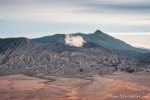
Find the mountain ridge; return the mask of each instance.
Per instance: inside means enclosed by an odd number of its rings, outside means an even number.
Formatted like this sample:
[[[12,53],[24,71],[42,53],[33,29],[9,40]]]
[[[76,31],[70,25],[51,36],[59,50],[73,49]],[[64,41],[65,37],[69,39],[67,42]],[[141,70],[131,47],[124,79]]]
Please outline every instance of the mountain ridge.
[[[29,44],[33,44],[35,43],[31,40],[27,38],[23,37],[20,37],[16,38],[9,38],[1,39],[0,37],[0,52],[3,52],[8,49],[12,49],[18,46],[23,45]]]
[[[136,48],[128,44],[121,40],[120,40],[108,35],[109,34],[106,34],[99,30],[97,30],[93,33],[86,34],[82,33],[74,33],[71,35],[75,36],[79,36],[81,37],[86,41],[97,44],[104,47],[105,48],[111,50],[118,50],[116,49],[123,50],[129,50],[138,52],[142,53],[146,53],[150,52],[150,51],[146,49]],[[37,43],[54,43],[65,42],[65,39],[67,34],[54,34],[56,35],[48,36],[33,39],[31,40]]]
[[[0,40],[4,43],[1,47],[0,53],[0,76],[6,75],[23,74],[27,75],[28,76],[33,76],[35,77],[39,75],[52,75],[56,76],[73,77],[79,77],[95,75],[110,74],[117,71],[123,71],[128,73],[132,73],[134,72],[138,73],[140,69],[144,67],[148,67],[148,65],[139,63],[136,58],[131,58],[131,52],[129,52],[129,56],[125,56],[119,55],[97,44],[87,41],[80,47],[73,46],[67,45],[63,42],[53,43],[42,43],[40,44],[32,42],[32,40],[25,38],[13,38],[15,39],[9,38],[11,39],[6,39]],[[6,43],[3,41],[6,40]],[[141,69],[144,70],[145,72],[145,69]],[[2,49],[3,52],[1,52]],[[8,47],[7,49],[5,48]]]

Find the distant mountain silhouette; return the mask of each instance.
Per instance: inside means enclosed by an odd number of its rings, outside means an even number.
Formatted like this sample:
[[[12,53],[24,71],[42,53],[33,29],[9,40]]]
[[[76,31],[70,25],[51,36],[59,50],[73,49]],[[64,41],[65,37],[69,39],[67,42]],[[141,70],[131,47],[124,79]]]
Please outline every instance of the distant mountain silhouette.
[[[145,49],[137,48],[133,47],[130,45],[120,40],[106,34],[99,30],[95,31],[95,32],[91,34],[87,34],[81,33],[71,34],[74,36],[79,36],[83,37],[83,38],[85,41],[100,45],[101,46],[102,46],[107,49],[111,50],[115,50],[115,51],[119,49],[120,50],[127,50],[139,52],[144,53],[150,52],[149,50]],[[41,38],[32,39],[34,42],[39,43],[55,43],[64,42],[65,40],[65,34],[55,34],[55,35],[43,37]]]

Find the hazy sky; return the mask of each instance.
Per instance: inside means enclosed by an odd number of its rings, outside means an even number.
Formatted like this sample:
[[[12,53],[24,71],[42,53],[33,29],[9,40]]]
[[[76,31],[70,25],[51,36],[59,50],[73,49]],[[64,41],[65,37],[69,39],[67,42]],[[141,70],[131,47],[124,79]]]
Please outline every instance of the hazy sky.
[[[98,29],[113,36],[123,40],[128,43],[135,45],[142,46],[150,48],[150,0],[0,0],[0,38],[13,37],[24,37],[33,38],[60,33],[77,33],[75,32],[92,33]]]

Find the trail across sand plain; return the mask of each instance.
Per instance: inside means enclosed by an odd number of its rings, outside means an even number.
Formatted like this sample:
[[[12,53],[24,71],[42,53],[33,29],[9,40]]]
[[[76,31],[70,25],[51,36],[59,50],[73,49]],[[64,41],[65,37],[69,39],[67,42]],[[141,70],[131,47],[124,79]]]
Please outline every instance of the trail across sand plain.
[[[11,76],[6,76],[0,77],[0,100],[150,100],[150,87],[147,85],[142,85],[136,82],[127,81],[114,78],[107,76],[108,77],[95,76],[91,77],[87,77],[83,79],[73,78],[68,78],[51,76],[55,81],[48,80],[31,77],[26,76],[22,75],[9,75]]]

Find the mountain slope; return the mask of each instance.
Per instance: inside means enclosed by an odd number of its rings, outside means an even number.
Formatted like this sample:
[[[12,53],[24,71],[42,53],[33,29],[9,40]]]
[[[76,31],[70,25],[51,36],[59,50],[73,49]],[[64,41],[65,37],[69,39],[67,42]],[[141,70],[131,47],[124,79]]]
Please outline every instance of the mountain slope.
[[[150,53],[146,53],[141,55],[138,57],[138,60],[142,63],[150,64]]]
[[[40,38],[33,39],[31,40],[37,43],[55,43],[64,42],[65,36],[65,34],[56,34],[51,36],[47,36]]]
[[[4,64],[9,60],[9,56],[14,52],[16,52],[16,48],[17,49],[30,44],[34,44],[35,43],[30,40],[31,39],[20,37],[22,38],[12,38],[0,39],[0,64]]]
[[[0,53],[6,51],[4,50],[9,50],[7,49],[11,50],[14,49],[19,46],[28,44],[32,43],[33,45],[33,42],[29,39],[21,37],[22,38],[12,38],[0,39]]]
[[[135,66],[138,64],[135,59],[129,59],[121,57],[104,48],[103,47],[96,44],[90,42],[86,42],[82,47],[79,47],[69,46],[62,43],[55,43],[39,44],[33,43],[29,39],[29,43],[27,41],[23,42],[24,43],[18,41],[23,40],[28,40],[28,39],[14,39],[18,44],[18,46],[10,52],[9,53],[10,49],[5,49],[4,53],[0,53],[0,75],[19,74],[24,74],[29,76],[46,75],[66,76],[67,77],[79,77],[93,75],[110,74],[118,70],[124,69],[126,68],[134,70],[140,66]],[[7,45],[6,45],[2,47],[7,47]]]
[[[129,50],[138,52],[145,53],[150,52],[149,50],[137,48],[133,47],[130,45],[118,39],[115,39],[115,38],[104,33],[99,30],[96,31],[92,34],[86,34],[80,33],[72,34],[72,36],[80,36],[86,41],[91,42],[95,44],[97,44],[104,47],[105,48],[109,49],[110,50]],[[38,43],[54,43],[65,42],[65,35],[63,34],[55,34],[57,35],[48,36],[40,38],[35,39],[31,39],[35,42]]]

